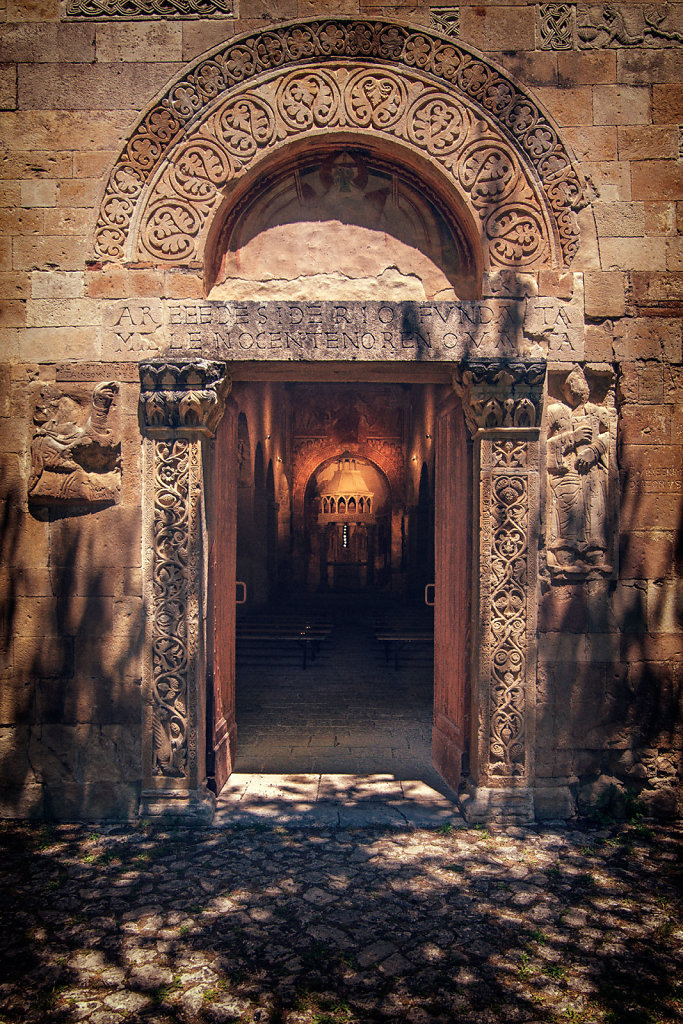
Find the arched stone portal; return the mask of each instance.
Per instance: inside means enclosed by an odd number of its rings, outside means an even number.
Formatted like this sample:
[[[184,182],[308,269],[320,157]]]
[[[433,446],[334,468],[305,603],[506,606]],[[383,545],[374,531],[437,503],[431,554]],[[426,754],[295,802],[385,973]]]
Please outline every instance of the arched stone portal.
[[[324,380],[354,363],[353,380],[394,379],[433,371],[460,394],[442,413],[439,439],[442,467],[459,466],[449,479],[460,501],[471,485],[474,498],[471,555],[450,543],[447,528],[437,538],[438,661],[443,666],[435,702],[435,762],[450,783],[457,786],[468,714],[461,711],[469,677],[471,716],[469,816],[526,819],[533,817],[536,571],[540,517],[539,442],[546,360],[580,359],[582,342],[571,301],[538,297],[532,273],[569,264],[579,242],[575,213],[582,201],[580,179],[556,131],[537,104],[502,72],[452,40],[393,24],[341,20],[290,25],[229,43],[182,73],[135,129],[113,169],[100,210],[94,247],[99,261],[202,271],[206,289],[213,284],[225,227],[241,204],[299,158],[305,144],[359,147],[394,165],[402,162],[453,220],[466,262],[479,273],[509,272],[495,293],[459,302],[296,302],[288,304],[207,300],[162,306],[157,357],[141,361],[141,420],[146,440],[150,640],[146,674],[145,812],[211,813],[205,778],[212,772],[219,788],[231,770],[234,756],[234,656],[225,637],[234,636],[234,601],[219,609],[211,583],[217,557],[234,570],[233,527],[238,475],[237,414],[230,405],[214,449],[212,441],[225,406],[232,372],[287,371],[306,381],[306,366]],[[232,474],[220,510],[213,503],[218,475]],[[441,524],[452,514],[453,496],[443,484]],[[204,757],[207,724],[212,769]],[[467,448],[463,412],[473,444]]]

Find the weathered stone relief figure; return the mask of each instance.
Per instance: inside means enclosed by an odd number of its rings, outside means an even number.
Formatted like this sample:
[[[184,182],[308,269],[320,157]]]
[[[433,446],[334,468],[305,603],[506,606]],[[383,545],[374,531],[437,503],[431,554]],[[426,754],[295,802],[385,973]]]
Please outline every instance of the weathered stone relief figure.
[[[613,514],[610,481],[614,461],[616,414],[614,408],[589,402],[590,388],[583,370],[579,366],[569,374],[560,390],[562,400],[551,404],[548,411],[547,463],[549,508],[548,565],[555,573],[572,575],[592,570],[611,571],[611,543]]]
[[[90,399],[78,393],[43,394],[34,411],[34,432],[31,448],[31,471],[28,483],[28,495],[31,503],[45,505],[77,504],[81,503],[98,505],[117,502],[120,496],[121,441],[109,424],[110,412],[118,391],[118,385],[112,381],[96,385]]]

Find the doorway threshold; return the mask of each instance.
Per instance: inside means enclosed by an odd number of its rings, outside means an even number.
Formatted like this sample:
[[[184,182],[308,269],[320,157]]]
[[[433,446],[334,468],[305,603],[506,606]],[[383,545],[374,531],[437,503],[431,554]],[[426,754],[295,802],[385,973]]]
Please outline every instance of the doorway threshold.
[[[360,775],[307,773],[279,774],[233,773],[217,799],[214,826],[238,824],[284,825],[327,828],[353,828],[376,827],[415,828],[466,827],[458,808],[456,794],[443,783],[437,789],[422,780],[401,779],[389,774]]]

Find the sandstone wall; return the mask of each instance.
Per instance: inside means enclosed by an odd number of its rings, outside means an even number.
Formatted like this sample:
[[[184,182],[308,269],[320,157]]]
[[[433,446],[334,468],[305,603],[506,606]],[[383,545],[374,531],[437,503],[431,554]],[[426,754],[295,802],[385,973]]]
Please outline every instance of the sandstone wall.
[[[551,816],[574,808],[558,806],[557,792],[565,783],[583,808],[600,796],[606,810],[623,810],[629,791],[650,811],[673,813],[679,781],[683,594],[680,583],[683,452],[681,317],[683,291],[680,43],[683,36],[683,4],[668,3],[659,22],[644,3],[623,4],[616,25],[601,14],[608,5],[503,3],[442,6],[310,0],[236,0],[236,17],[116,20],[69,17],[61,0],[8,0],[0,13],[0,346],[0,478],[3,490],[0,739],[4,814],[125,817],[136,813],[141,777],[141,663],[147,628],[142,587],[141,443],[137,409],[139,348],[125,347],[133,328],[146,330],[150,321],[121,322],[120,300],[153,304],[155,298],[198,299],[205,295],[200,272],[126,268],[89,263],[99,203],[112,165],[142,111],[191,58],[241,32],[266,29],[277,21],[334,14],[386,17],[447,30],[512,73],[545,106],[575,154],[587,184],[590,203],[582,213],[582,246],[568,274],[550,270],[530,275],[541,294],[584,302],[586,374],[614,374],[620,491],[618,567],[612,577],[566,581],[541,568],[538,647],[536,772],[548,784],[537,800],[538,812]],[[120,438],[119,485],[110,502],[96,499],[102,465],[75,473],[76,498],[61,505],[29,500],[36,406],[69,397],[77,406],[51,414],[87,438],[92,391],[105,380],[118,384],[104,427]]]

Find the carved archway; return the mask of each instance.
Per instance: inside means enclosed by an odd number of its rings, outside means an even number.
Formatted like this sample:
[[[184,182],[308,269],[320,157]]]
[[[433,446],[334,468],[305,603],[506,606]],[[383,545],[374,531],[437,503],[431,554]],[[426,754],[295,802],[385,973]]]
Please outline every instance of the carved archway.
[[[575,166],[549,117],[521,87],[498,68],[452,38],[390,22],[337,19],[290,24],[239,38],[198,59],[178,77],[139,122],[113,167],[100,208],[93,246],[96,260],[200,268],[211,227],[227,196],[283,146],[330,134],[362,136],[366,144],[395,147],[409,164],[429,165],[429,184],[438,192],[459,196],[479,230],[486,268],[526,268],[570,263],[580,241],[575,213],[582,203],[582,185]]]

